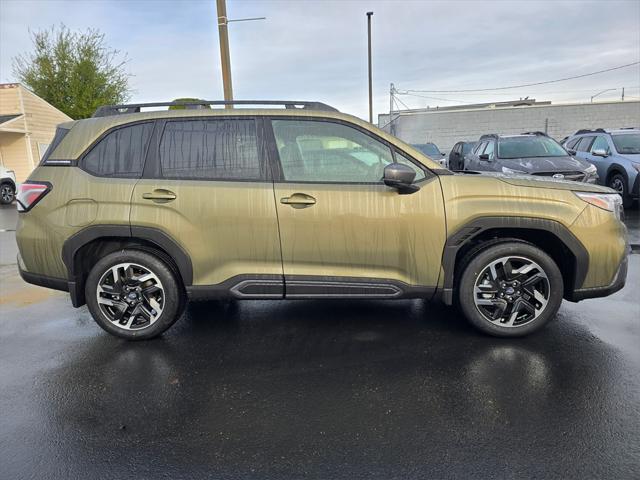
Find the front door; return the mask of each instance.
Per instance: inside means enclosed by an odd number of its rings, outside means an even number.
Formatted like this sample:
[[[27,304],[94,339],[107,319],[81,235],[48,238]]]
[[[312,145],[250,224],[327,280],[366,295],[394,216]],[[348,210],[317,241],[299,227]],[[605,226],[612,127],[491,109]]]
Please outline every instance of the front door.
[[[182,247],[190,257],[193,270],[193,284],[204,294],[222,293],[229,290],[241,297],[281,297],[283,293],[282,269],[277,221],[270,170],[261,145],[258,125],[263,124],[250,117],[239,118],[202,117],[198,118],[158,121],[143,177],[135,186],[132,197],[131,224],[134,237],[138,228],[150,228],[158,230],[167,235]]]
[[[308,119],[273,119],[271,123],[273,129],[274,185],[282,247],[286,297],[373,296],[377,297],[430,296],[437,285],[445,236],[444,210],[441,189],[437,176],[366,130],[336,121]],[[402,195],[382,183],[383,168],[394,161],[411,165],[416,171],[416,183],[422,188],[413,194]]]

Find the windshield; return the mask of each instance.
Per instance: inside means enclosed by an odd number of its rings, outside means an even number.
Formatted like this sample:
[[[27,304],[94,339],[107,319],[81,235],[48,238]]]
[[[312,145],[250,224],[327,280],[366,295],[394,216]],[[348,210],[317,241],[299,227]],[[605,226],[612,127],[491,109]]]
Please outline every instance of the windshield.
[[[613,142],[615,146],[618,153],[623,154],[640,154],[640,134],[623,134],[619,135],[612,135]]]
[[[540,136],[524,136],[520,137],[500,138],[498,144],[498,157],[506,159],[541,157],[555,157],[568,156],[567,152],[554,140],[548,137]]]
[[[442,155],[438,148],[435,144],[431,143],[428,143],[424,144],[417,144],[412,146],[428,156],[433,157],[441,157]]]

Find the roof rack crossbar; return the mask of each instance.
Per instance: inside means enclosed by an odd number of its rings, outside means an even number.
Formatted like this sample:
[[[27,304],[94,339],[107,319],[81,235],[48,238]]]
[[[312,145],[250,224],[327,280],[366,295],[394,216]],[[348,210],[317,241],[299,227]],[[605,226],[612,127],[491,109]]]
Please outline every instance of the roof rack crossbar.
[[[201,100],[191,100],[187,101],[161,102],[131,104],[111,105],[100,106],[95,112],[92,117],[102,117],[130,113],[135,113],[140,112],[142,108],[182,106],[188,109],[201,109],[213,105],[227,106],[228,105],[274,105],[283,106],[287,109],[305,109],[337,112],[337,109],[321,102],[303,101],[252,100],[213,101]]]
[[[581,129],[577,131],[576,131],[574,135],[584,134],[589,133],[605,133],[607,132],[603,129],[601,128],[597,128],[595,129]]]

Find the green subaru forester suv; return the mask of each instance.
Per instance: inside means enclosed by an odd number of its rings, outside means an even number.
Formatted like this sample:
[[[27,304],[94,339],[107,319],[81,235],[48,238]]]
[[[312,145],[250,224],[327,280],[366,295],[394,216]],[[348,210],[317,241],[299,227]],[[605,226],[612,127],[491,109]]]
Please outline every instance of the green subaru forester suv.
[[[457,304],[474,327],[496,336],[521,336],[537,330],[555,316],[563,298],[572,301],[608,295],[624,287],[628,248],[619,195],[609,188],[581,183],[525,177],[452,173],[405,143],[366,122],[317,102],[244,101],[240,102],[205,102],[149,104],[100,107],[93,118],[61,124],[41,163],[19,189],[18,262],[21,275],[27,282],[69,292],[75,308],[86,304],[97,323],[108,332],[129,339],[147,339],[163,333],[180,317],[187,299],[419,298]]]

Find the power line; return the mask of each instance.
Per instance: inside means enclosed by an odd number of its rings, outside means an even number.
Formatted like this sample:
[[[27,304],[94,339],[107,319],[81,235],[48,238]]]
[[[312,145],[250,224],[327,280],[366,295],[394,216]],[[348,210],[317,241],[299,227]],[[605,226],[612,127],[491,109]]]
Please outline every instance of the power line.
[[[421,95],[414,93],[409,93],[409,91],[400,91],[396,90],[395,94],[402,95],[406,95],[423,98],[433,100],[462,103],[461,104],[467,103],[467,101],[448,99],[438,97],[434,97]]]
[[[540,85],[555,83],[591,76],[616,70],[640,64],[640,61],[631,63],[585,74],[568,77],[547,81],[510,86],[497,87],[493,88],[473,89],[451,90],[404,90],[407,92],[430,93],[452,93],[475,92],[495,91],[500,90],[514,89]]]

